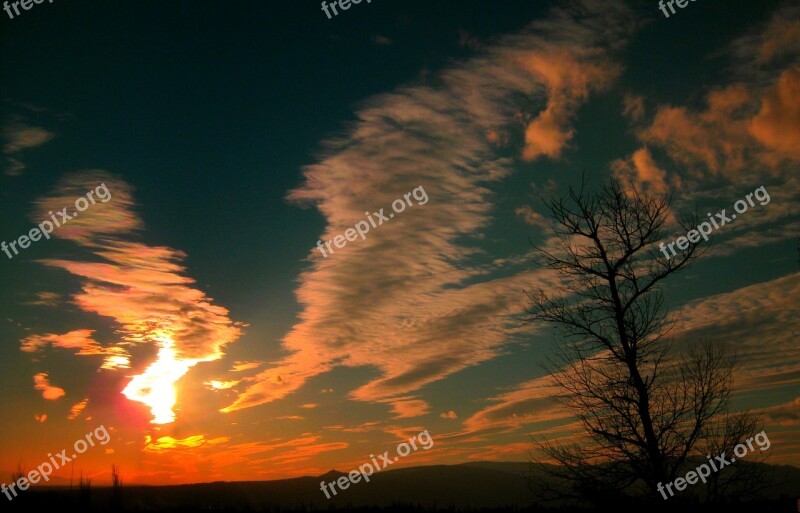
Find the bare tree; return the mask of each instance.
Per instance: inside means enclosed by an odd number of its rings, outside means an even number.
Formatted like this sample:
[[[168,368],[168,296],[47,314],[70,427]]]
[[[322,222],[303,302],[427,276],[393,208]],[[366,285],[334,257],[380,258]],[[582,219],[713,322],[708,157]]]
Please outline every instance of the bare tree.
[[[17,467],[16,471],[12,474],[11,478],[12,482],[16,482],[21,478],[26,477],[27,474],[26,474],[24,466],[21,460],[17,463]]]
[[[719,347],[703,342],[676,356],[667,337],[674,323],[668,315],[660,288],[663,281],[691,264],[702,252],[701,243],[690,244],[673,256],[656,246],[666,237],[665,225],[670,215],[670,199],[609,181],[596,192],[587,191],[585,178],[579,190],[570,189],[568,198],[547,201],[547,207],[556,223],[557,244],[551,249],[535,248],[545,265],[561,276],[562,294],[549,295],[542,291],[531,295],[531,320],[556,324],[565,340],[548,369],[561,394],[556,398],[576,416],[587,435],[581,443],[568,445],[539,442],[539,450],[559,465],[547,467],[557,486],[538,489],[541,497],[607,500],[610,496],[659,498],[656,486],[673,481],[689,458],[714,448],[731,447],[753,432],[756,422],[747,414],[726,416],[727,403],[732,386],[734,360]],[[698,225],[697,215],[679,222],[686,232]]]
[[[79,479],[78,499],[81,504],[85,507],[89,507],[91,503],[91,479],[88,477],[84,478],[83,472],[81,468]]]
[[[113,463],[111,467],[112,485],[112,492],[110,501],[111,509],[117,511],[121,509],[122,497],[122,489],[121,491],[122,481],[120,467]]]

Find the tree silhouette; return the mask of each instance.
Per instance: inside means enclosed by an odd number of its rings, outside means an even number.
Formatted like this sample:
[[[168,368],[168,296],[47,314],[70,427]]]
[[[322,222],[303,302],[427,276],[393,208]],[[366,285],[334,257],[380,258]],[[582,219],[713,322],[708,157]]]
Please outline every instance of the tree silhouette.
[[[111,467],[112,485],[112,491],[110,501],[111,510],[117,511],[121,509],[122,497],[122,490],[121,492],[122,481],[120,467],[113,463]]]
[[[562,391],[556,398],[578,418],[586,435],[580,443],[569,445],[538,441],[540,452],[559,465],[546,468],[552,480],[532,484],[541,499],[572,497],[597,502],[630,497],[664,500],[655,487],[674,481],[689,457],[720,453],[755,433],[756,419],[747,413],[727,414],[727,404],[733,381],[734,360],[721,347],[699,342],[680,354],[673,352],[667,335],[675,322],[668,317],[660,288],[664,280],[688,267],[703,251],[701,244],[692,244],[669,259],[656,246],[664,240],[671,199],[609,181],[596,191],[587,191],[585,177],[579,190],[570,187],[568,197],[545,202],[556,225],[557,243],[553,249],[535,248],[544,265],[558,272],[564,293],[556,296],[540,291],[531,295],[530,320],[556,324],[565,341],[548,367],[555,386]],[[678,221],[686,232],[698,225],[697,215]],[[713,496],[707,487],[704,498]],[[681,498],[672,498],[672,506]]]

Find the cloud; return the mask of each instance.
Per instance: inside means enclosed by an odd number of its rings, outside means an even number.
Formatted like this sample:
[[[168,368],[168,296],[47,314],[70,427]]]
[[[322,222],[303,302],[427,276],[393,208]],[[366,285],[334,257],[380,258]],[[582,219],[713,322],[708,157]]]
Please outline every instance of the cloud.
[[[393,44],[393,40],[388,37],[376,34],[377,35],[373,35],[372,39],[373,43],[379,46],[389,46]]]
[[[425,400],[405,397],[398,400],[391,400],[392,411],[396,414],[394,418],[411,418],[425,415],[429,412],[430,406]]]
[[[317,407],[320,405],[313,403],[308,403],[300,406],[302,408],[308,409],[312,409]]]
[[[739,62],[736,70],[740,75],[751,79],[771,74],[775,67],[793,63],[797,65],[797,60],[800,55],[800,7],[787,4],[775,10],[770,19],[765,25],[757,28],[733,42],[729,53]]]
[[[222,411],[229,412],[275,401],[299,390],[311,378],[339,366],[372,368],[378,375],[349,393],[350,399],[390,405],[396,415],[419,415],[428,410],[426,401],[408,395],[430,383],[497,356],[517,329],[506,321],[520,311],[519,292],[526,284],[543,282],[548,273],[519,273],[500,267],[469,265],[483,252],[476,244],[494,219],[495,199],[490,187],[512,174],[516,162],[496,152],[496,145],[486,138],[492,130],[505,131],[519,113],[521,97],[532,100],[525,108],[540,116],[549,109],[554,129],[560,134],[571,134],[570,124],[580,103],[609,81],[616,68],[609,54],[621,44],[630,14],[623,6],[579,1],[578,7],[554,9],[551,16],[482,50],[479,55],[443,70],[435,86],[411,85],[365,100],[348,132],[325,141],[317,163],[304,168],[305,183],[290,193],[288,200],[317,208],[326,218],[325,232],[319,238],[327,241],[364,217],[364,210],[376,211],[419,185],[424,187],[431,201],[414,207],[324,260],[315,249],[309,253],[310,268],[302,273],[296,295],[302,309],[299,321],[281,341],[287,355],[253,377],[253,383]],[[533,138],[526,143],[528,158],[549,142]],[[555,156],[562,148],[548,145],[546,153]]]
[[[45,144],[53,138],[55,134],[41,127],[31,126],[21,123],[7,123],[1,131],[4,142],[3,151],[8,155],[32,148]]]
[[[695,189],[708,181],[722,178],[735,182],[752,181],[753,176],[785,178],[794,172],[793,166],[800,157],[800,48],[800,8],[793,6],[777,9],[770,21],[733,41],[723,53],[732,61],[731,77],[727,86],[709,89],[703,109],[672,105],[659,105],[649,124],[639,115],[639,98],[626,96],[624,112],[636,126],[635,135],[644,146],[631,156],[614,163],[614,174],[642,179],[649,177],[657,186],[664,182],[678,188]],[[664,153],[666,158],[656,163],[654,149]],[[637,155],[640,162],[633,162]]]
[[[63,334],[32,335],[22,340],[20,346],[20,351],[32,353],[41,352],[48,346],[65,349],[77,349],[76,355],[83,356],[99,355],[106,356],[101,367],[104,369],[129,368],[130,358],[126,349],[119,346],[103,347],[92,338],[94,330],[82,329]]]
[[[52,236],[86,246],[99,252],[105,249],[112,250],[118,245],[125,249],[130,247],[114,237],[134,234],[143,228],[143,224],[135,212],[135,202],[133,198],[133,189],[127,183],[104,171],[98,170],[88,170],[70,174],[62,178],[50,194],[36,200],[34,213],[30,220],[37,223],[50,218],[49,212],[57,212],[67,207],[68,214],[74,211],[73,206],[77,198],[85,196],[89,190],[94,191],[100,184],[105,184],[111,196],[108,202],[98,202],[80,214],[54,230]],[[145,262],[149,253],[164,249],[142,247],[143,255],[136,261]],[[108,241],[102,237],[112,237]]]
[[[235,361],[234,365],[230,371],[233,372],[240,372],[255,369],[262,365],[263,362],[253,362]]]
[[[206,446],[220,445],[228,441],[229,437],[220,437],[212,439],[206,439],[203,434],[189,436],[179,439],[169,436],[165,436],[154,440],[148,435],[146,437],[144,450],[148,452],[159,452],[187,448],[196,448]]]
[[[4,173],[8,176],[17,176],[21,175],[26,166],[24,163],[19,160],[12,158],[8,158],[8,165]]]
[[[440,418],[449,419],[457,419],[458,415],[452,410],[449,411],[445,413],[440,413]]]
[[[220,380],[210,380],[203,383],[209,388],[215,390],[226,390],[231,388],[237,385],[241,381],[237,380],[222,381]]]
[[[748,147],[752,147],[752,142],[741,114],[748,103],[752,101],[751,93],[740,83],[711,91],[707,98],[707,107],[705,111],[694,112],[684,107],[660,106],[650,126],[638,131],[637,136],[643,143],[664,149],[672,160],[680,165],[687,166],[699,176],[704,168],[714,174],[734,174],[740,172],[745,166]]]
[[[541,214],[535,211],[528,204],[523,206],[519,207],[514,211],[517,216],[521,217],[526,224],[539,227],[543,229],[548,229],[551,225],[550,221]]]
[[[223,348],[239,338],[243,325],[229,320],[227,309],[217,305],[201,291],[192,287],[194,280],[186,276],[181,262],[187,255],[177,250],[130,241],[144,226],[136,214],[132,188],[123,181],[103,171],[87,171],[68,176],[61,181],[53,194],[37,200],[33,220],[45,219],[49,212],[73,204],[76,198],[104,183],[111,194],[111,201],[98,203],[55,231],[54,236],[73,242],[93,254],[90,260],[68,259],[48,259],[40,261],[45,265],[65,270],[81,280],[81,291],[73,296],[73,303],[84,311],[111,318],[117,322],[119,339],[110,347],[102,348],[89,338],[90,330],[78,330],[65,335],[40,335],[26,338],[22,345],[29,350],[37,350],[47,343],[58,347],[79,348],[78,354],[109,354],[103,368],[128,367],[128,348],[140,345],[156,347],[156,357],[143,370],[141,361],[134,364],[140,373],[134,376],[122,392],[129,398],[150,405],[156,424],[174,421],[173,407],[177,399],[173,384],[198,363],[216,360],[224,355]]]
[[[761,412],[769,423],[782,426],[800,426],[800,397],[799,397],[790,402],[762,409]]]
[[[775,87],[767,91],[762,99],[760,112],[752,119],[750,126],[750,132],[760,143],[786,158],[800,160],[800,68],[793,68],[782,73]]]
[[[760,400],[764,389],[773,389],[777,386],[796,386],[800,381],[800,354],[793,348],[796,344],[796,319],[800,314],[800,272],[789,276],[692,301],[684,305],[672,315],[679,320],[669,335],[675,339],[674,348],[679,353],[687,348],[690,342],[705,340],[729,346],[736,354],[739,367],[736,371],[735,397],[745,399],[749,408]],[[464,435],[488,431],[513,432],[523,428],[538,435],[565,439],[580,435],[580,426],[568,410],[552,399],[563,391],[555,385],[554,375],[547,375],[518,384],[509,391],[489,399],[490,404],[463,421]],[[775,405],[764,410],[768,419],[779,424],[794,421],[796,416],[789,415],[790,405]],[[764,350],[763,340],[770,340],[770,350]]]
[[[464,420],[464,428],[467,433],[473,433],[488,430],[513,431],[526,424],[539,423],[552,423],[556,421],[562,425],[571,422],[571,415],[555,402],[553,398],[559,391],[550,375],[521,383],[513,390],[489,399],[494,404],[479,411]]]
[[[323,429],[337,431],[341,431],[351,433],[364,433],[373,432],[381,430],[380,428],[381,422],[375,421],[369,421],[353,427],[347,427],[343,425],[338,425],[324,426]]]
[[[45,414],[40,414],[42,415],[36,414],[35,413],[34,417],[37,423],[42,423],[46,422],[47,418],[47,415]]]
[[[88,398],[84,398],[84,399],[75,404],[71,407],[69,417],[68,415],[68,420],[74,420],[78,418],[82,413],[88,404],[89,400]]]
[[[3,153],[6,155],[8,164],[5,170],[6,176],[18,176],[22,174],[26,166],[19,156],[20,152],[40,146],[51,140],[56,135],[43,128],[29,125],[17,120],[13,120],[6,123],[0,130],[0,138],[3,142]]]
[[[554,159],[559,157],[564,147],[573,137],[573,132],[566,127],[569,115],[562,109],[551,105],[528,125],[525,134],[525,147],[523,151],[523,158],[527,160],[535,160],[541,156],[545,156]]]
[[[666,172],[660,168],[656,164],[650,151],[646,148],[637,149],[628,159],[620,159],[612,162],[611,167],[615,178],[623,183],[632,183],[640,190],[645,190],[651,193],[662,193],[667,192]]]
[[[42,397],[47,400],[56,400],[64,396],[65,396],[65,391],[59,387],[53,386],[49,382],[47,373],[39,373],[33,376],[34,385],[34,389],[42,392]]]
[[[289,420],[294,421],[299,420],[303,420],[306,418],[305,417],[294,415],[291,415],[287,416],[282,416],[276,417],[276,419],[281,420]]]
[[[38,306],[46,306],[53,307],[58,306],[61,300],[61,295],[56,293],[48,292],[40,292],[36,294],[37,300],[25,303],[23,303],[27,305]]]
[[[522,57],[522,65],[537,77],[547,87],[548,101],[546,108],[529,123],[525,131],[525,146],[523,150],[523,159],[531,161],[543,156],[553,159],[558,158],[574,134],[569,125],[580,104],[587,100],[591,91],[605,89],[615,78],[618,72],[617,66],[602,53],[594,48],[588,49],[580,47],[557,46],[531,51]]]
[[[623,114],[627,119],[633,123],[636,123],[642,120],[645,116],[644,98],[642,96],[633,94],[625,94],[623,98]]]

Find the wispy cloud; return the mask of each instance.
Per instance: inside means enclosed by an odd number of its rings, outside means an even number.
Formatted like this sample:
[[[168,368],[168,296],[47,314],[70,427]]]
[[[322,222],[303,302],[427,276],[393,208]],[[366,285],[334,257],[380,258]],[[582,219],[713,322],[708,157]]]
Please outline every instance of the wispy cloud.
[[[171,436],[165,436],[154,440],[149,436],[146,437],[144,450],[151,452],[158,452],[176,449],[189,448],[195,448],[203,446],[209,446],[218,445],[226,442],[230,439],[227,437],[220,437],[212,439],[206,439],[204,435],[193,435],[180,439],[175,438]]]
[[[40,292],[36,294],[36,300],[24,303],[24,304],[28,305],[39,306],[46,306],[53,307],[57,306],[61,300],[61,295],[56,293],[50,292]]]
[[[69,417],[68,415],[68,420],[74,420],[78,418],[82,413],[88,404],[89,400],[88,398],[85,398],[79,402],[75,404],[71,407]]]
[[[780,177],[793,172],[792,162],[800,159],[800,47],[796,44],[800,39],[800,8],[794,6],[778,9],[767,23],[736,39],[721,53],[731,61],[730,82],[724,86],[711,88],[705,99],[705,105],[701,109],[678,105],[658,105],[650,121],[644,122],[644,112],[635,96],[626,97],[624,112],[634,124],[636,136],[645,146],[626,160],[642,181],[664,182],[664,168],[671,174],[666,181],[676,188],[694,189],[710,180],[722,178],[738,183],[757,175],[765,177]],[[667,158],[664,166],[658,166],[653,158],[653,149],[663,152]]]
[[[20,347],[21,351],[31,353],[40,352],[49,346],[65,349],[77,349],[76,355],[84,356],[95,355],[105,356],[101,369],[128,368],[130,363],[129,356],[124,348],[116,346],[104,347],[92,338],[94,330],[83,329],[73,331],[62,335],[56,334],[32,335],[22,340]]]
[[[675,349],[678,353],[684,350],[690,341],[707,340],[729,346],[729,350],[736,352],[738,364],[735,397],[748,398],[747,404],[753,406],[759,391],[785,386],[796,386],[800,381],[800,356],[795,349],[796,323],[792,320],[800,317],[800,273],[793,275],[692,301],[673,314],[679,321],[669,335],[675,339]],[[536,435],[547,435],[551,438],[573,437],[580,428],[570,412],[552,399],[561,391],[556,385],[552,375],[545,376],[521,383],[511,390],[489,399],[490,404],[467,418],[463,423],[464,433],[497,432],[511,432],[523,429]],[[789,405],[774,405],[765,410],[769,419],[780,422],[793,419],[784,412]],[[771,340],[768,348],[764,346],[763,339]]]
[[[3,153],[6,155],[8,164],[5,171],[6,176],[17,176],[23,173],[26,166],[19,155],[22,151],[27,150],[43,145],[51,140],[56,134],[41,127],[29,125],[18,120],[13,120],[7,122],[0,130],[0,137],[3,141]]]
[[[241,381],[237,380],[222,381],[220,380],[212,380],[204,383],[205,385],[214,390],[226,390],[231,388],[236,385]]]
[[[103,347],[91,338],[92,330],[78,330],[62,335],[33,335],[22,341],[23,351],[38,351],[48,344],[62,348],[79,349],[78,354],[108,354],[103,368],[128,367],[129,347],[145,344],[157,347],[157,357],[129,382],[123,393],[129,398],[151,406],[155,422],[164,423],[174,420],[172,408],[176,401],[174,383],[198,363],[216,360],[224,356],[223,347],[240,337],[242,325],[231,321],[225,308],[216,305],[202,292],[192,287],[194,280],[184,275],[185,269],[180,263],[186,255],[178,250],[128,241],[144,226],[134,211],[135,205],[130,186],[110,174],[100,171],[88,171],[66,177],[58,186],[55,193],[38,200],[34,220],[46,218],[49,211],[59,210],[101,183],[105,183],[112,195],[111,201],[96,205],[54,232],[54,236],[73,242],[92,255],[91,260],[65,259],[48,259],[41,262],[48,266],[63,269],[82,280],[81,291],[71,299],[80,309],[113,319],[118,323],[120,338]],[[143,362],[133,362],[132,366],[141,370]]]
[[[262,362],[248,362],[236,361],[230,371],[233,372],[241,372],[258,368],[264,363]]]
[[[53,138],[55,134],[41,127],[31,126],[21,123],[7,123],[1,131],[4,141],[3,151],[7,154],[13,154],[18,152],[45,144]]]
[[[512,174],[514,160],[496,155],[496,147],[485,135],[493,130],[506,134],[518,120],[520,96],[529,98],[529,120],[525,148],[518,148],[519,158],[557,157],[569,141],[575,108],[593,92],[606,84],[615,68],[612,53],[621,43],[628,13],[621,5],[586,1],[573,8],[554,10],[551,17],[497,43],[472,59],[442,71],[438,86],[409,86],[369,99],[357,113],[358,120],[345,137],[326,140],[320,162],[304,169],[306,184],[290,193],[289,200],[317,207],[328,220],[323,240],[343,231],[368,209],[388,205],[402,193],[423,184],[431,200],[426,206],[408,211],[360,243],[325,260],[310,255],[311,268],[302,274],[297,296],[302,307],[301,320],[282,341],[288,356],[254,377],[256,381],[223,411],[232,411],[274,401],[299,389],[309,378],[339,366],[376,368],[380,376],[349,393],[352,399],[390,404],[398,416],[423,414],[423,399],[402,399],[425,385],[496,356],[515,329],[509,327],[508,316],[520,311],[519,292],[536,275],[524,274],[497,279],[480,279],[489,269],[473,265],[483,254],[475,245],[492,219],[494,198],[489,186]],[[550,130],[536,131],[549,123],[560,139],[557,147],[550,142]]]

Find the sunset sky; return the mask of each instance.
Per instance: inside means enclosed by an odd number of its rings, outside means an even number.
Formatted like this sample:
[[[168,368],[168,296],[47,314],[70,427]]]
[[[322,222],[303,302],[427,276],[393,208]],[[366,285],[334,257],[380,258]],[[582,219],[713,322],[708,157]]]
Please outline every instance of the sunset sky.
[[[542,367],[562,340],[552,328],[526,321],[527,290],[557,290],[556,275],[534,262],[531,244],[552,244],[553,228],[540,197],[562,195],[586,173],[594,186],[612,177],[673,195],[673,214],[719,212],[763,185],[771,200],[754,206],[711,235],[710,249],[696,265],[666,281],[664,292],[677,323],[671,335],[678,353],[689,343],[708,339],[736,351],[739,362],[731,408],[758,410],[771,441],[768,463],[800,463],[800,175],[800,7],[796,2],[700,0],[665,19],[655,1],[375,0],[358,4],[328,20],[318,1],[256,2],[159,1],[113,2],[54,0],[10,18],[0,11],[0,241],[11,243],[103,183],[111,195],[11,258],[0,252],[0,386],[0,481],[7,481],[19,462],[31,469],[103,424],[112,440],[77,457],[73,470],[108,483],[112,463],[121,466],[124,482],[154,484],[273,479],[348,470],[427,428],[436,446],[407,456],[397,466],[486,460],[525,461],[532,447],[529,435],[575,441],[577,423],[549,398],[556,392]],[[420,186],[428,198],[324,258],[315,245],[330,240]]]

